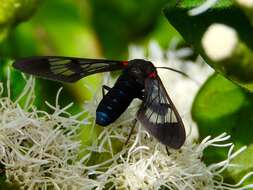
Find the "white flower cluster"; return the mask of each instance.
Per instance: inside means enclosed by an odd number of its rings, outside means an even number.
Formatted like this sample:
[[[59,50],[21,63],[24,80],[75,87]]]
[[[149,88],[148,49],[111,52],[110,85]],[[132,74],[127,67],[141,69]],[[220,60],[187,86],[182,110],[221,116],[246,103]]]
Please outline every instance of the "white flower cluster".
[[[0,97],[0,158],[1,164],[5,167],[4,171],[6,175],[7,182],[19,184],[21,189],[28,189],[32,190],[41,189],[60,189],[64,190],[75,189],[80,189],[81,187],[88,186],[91,180],[87,178],[84,172],[85,168],[82,163],[79,163],[77,159],[80,145],[78,141],[71,140],[81,122],[77,121],[77,116],[70,116],[65,110],[71,106],[71,104],[60,110],[57,102],[55,107],[50,106],[54,109],[54,114],[49,114],[45,112],[37,110],[31,103],[33,95],[29,94],[33,91],[34,85],[34,80],[30,77],[22,94],[18,99],[19,100],[27,96],[26,102],[28,106],[26,110],[22,109],[17,102],[11,101],[9,97]],[[1,88],[1,92],[3,92],[3,88]]]
[[[125,145],[120,152],[116,154],[105,148],[100,153],[110,152],[113,157],[99,164],[90,167],[92,174],[97,175],[97,180],[101,183],[95,190],[101,190],[107,185],[108,189],[127,189],[131,190],[144,189],[157,190],[162,188],[174,190],[192,190],[199,189],[203,190],[246,189],[253,187],[253,185],[251,185],[240,187],[246,178],[247,178],[253,174],[253,172],[247,174],[238,184],[232,185],[224,183],[221,173],[230,166],[230,160],[243,151],[247,147],[244,147],[233,153],[233,147],[232,143],[224,143],[230,138],[224,133],[217,137],[212,139],[208,137],[199,144],[187,144],[182,147],[180,151],[170,149],[166,151],[165,147],[163,145],[159,144],[147,134],[141,126],[138,125],[136,133],[132,136],[130,145]],[[202,161],[204,149],[211,146],[222,147],[230,147],[227,160],[207,166]],[[120,133],[121,128],[114,128],[117,126],[110,126],[109,129],[110,133],[105,128],[103,132],[104,138],[108,141],[115,141],[117,137],[116,133]],[[120,134],[118,140],[123,140]],[[108,163],[110,163],[110,167],[107,167]],[[100,171],[106,168],[106,170],[102,172]]]
[[[6,180],[11,183],[18,183],[21,189],[40,190],[54,189],[59,190],[83,190],[126,189],[131,190],[148,189],[152,190],[165,189],[177,190],[214,189],[249,189],[252,185],[241,187],[241,185],[252,173],[247,174],[237,185],[224,184],[221,172],[230,166],[230,160],[246,148],[245,147],[233,153],[233,144],[224,142],[230,137],[224,134],[212,139],[208,137],[199,144],[195,144],[191,142],[186,143],[180,150],[167,149],[147,133],[141,125],[137,123],[127,144],[125,144],[132,127],[136,112],[138,108],[138,102],[134,102],[124,114],[115,122],[109,126],[104,128],[100,128],[101,131],[91,144],[86,146],[81,147],[79,141],[76,140],[77,131],[80,125],[87,123],[89,119],[80,121],[79,118],[83,113],[78,114],[73,116],[66,111],[72,104],[60,109],[58,102],[60,92],[57,94],[55,106],[49,105],[53,110],[52,114],[37,110],[32,104],[34,97],[33,91],[34,87],[34,82],[31,77],[27,82],[26,86],[18,99],[14,102],[10,100],[10,86],[8,81],[7,84],[8,97],[1,97],[3,91],[2,84],[0,85],[0,161],[4,168],[6,176]],[[202,160],[203,156],[203,152],[208,146],[225,147],[230,147],[227,160],[207,166]],[[98,101],[95,97],[95,99],[86,103],[85,108],[93,118]],[[18,103],[21,98],[25,106],[21,108]],[[111,83],[111,79],[108,74],[106,78],[107,83]],[[80,156],[81,148],[85,153],[82,157]]]

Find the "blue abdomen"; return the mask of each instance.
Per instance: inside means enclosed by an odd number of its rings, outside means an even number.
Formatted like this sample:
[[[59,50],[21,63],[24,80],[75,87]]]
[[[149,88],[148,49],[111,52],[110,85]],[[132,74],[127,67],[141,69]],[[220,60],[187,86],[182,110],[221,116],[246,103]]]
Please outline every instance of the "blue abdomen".
[[[127,108],[130,104],[134,98],[139,97],[144,87],[144,86],[140,85],[126,75],[122,74],[116,82],[113,88],[111,88],[108,92],[103,98],[99,104],[96,111],[96,123],[102,126],[106,126],[115,121]]]
[[[112,121],[111,117],[108,115],[109,114],[101,111],[97,111],[96,114],[96,123],[102,126],[106,126],[110,124]]]

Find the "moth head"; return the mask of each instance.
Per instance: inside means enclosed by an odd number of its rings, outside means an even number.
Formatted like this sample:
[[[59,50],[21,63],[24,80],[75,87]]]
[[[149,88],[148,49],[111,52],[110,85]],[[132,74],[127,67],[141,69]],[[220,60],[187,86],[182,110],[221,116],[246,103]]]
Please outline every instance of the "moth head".
[[[141,59],[135,59],[130,61],[129,60],[129,65],[128,69],[129,75],[130,75],[135,78],[140,79],[147,79],[145,78],[149,77],[150,73],[156,73],[156,69],[152,63],[152,62]]]

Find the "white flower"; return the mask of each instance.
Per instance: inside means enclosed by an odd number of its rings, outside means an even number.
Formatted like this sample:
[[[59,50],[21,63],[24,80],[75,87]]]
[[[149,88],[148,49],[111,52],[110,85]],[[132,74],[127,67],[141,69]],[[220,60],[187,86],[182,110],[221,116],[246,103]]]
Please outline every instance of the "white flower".
[[[58,105],[58,95],[56,99],[56,106],[48,105],[54,109],[54,113],[50,114],[38,110],[32,105],[34,84],[34,80],[30,78],[20,96],[15,102],[11,101],[9,97],[0,97],[0,161],[5,167],[6,180],[11,183],[18,183],[22,189],[29,189],[33,190],[40,189],[59,189],[64,190],[73,189],[92,189],[97,183],[93,180],[89,179],[85,171],[85,167],[82,163],[78,162],[78,155],[80,143],[72,139],[78,128],[84,121],[78,121],[76,116],[72,116],[66,111],[72,104],[60,109]],[[19,106],[18,101],[26,96],[26,109],[23,109]],[[1,83],[1,88],[0,92],[3,92],[3,84]],[[8,93],[10,96],[10,89]]]
[[[202,38],[201,42],[204,49],[209,58],[213,60],[214,61],[221,61],[228,58],[232,56],[232,55],[235,51],[238,45],[238,40],[239,42],[237,31],[231,27],[224,24],[214,23],[208,27]]]
[[[247,147],[243,147],[237,151],[233,153],[233,143],[225,143],[230,137],[224,133],[219,136],[212,139],[209,137],[205,138],[200,144],[185,144],[180,151],[171,149],[168,150],[169,154],[166,151],[165,147],[149,136],[142,126],[136,125],[137,129],[131,137],[130,141],[127,145],[123,145],[126,140],[127,136],[122,135],[122,133],[126,135],[126,131],[130,131],[130,123],[123,125],[118,122],[117,126],[114,124],[104,129],[97,141],[96,146],[87,148],[101,154],[109,153],[111,156],[103,162],[92,166],[87,167],[91,174],[96,175],[96,179],[99,185],[97,186],[96,190],[102,189],[106,186],[109,188],[134,190],[139,189],[144,189],[157,190],[166,187],[169,189],[177,190],[204,189],[208,190],[237,189],[247,189],[253,186],[253,185],[249,185],[242,187],[239,186],[249,177],[253,174],[253,172],[246,174],[238,184],[233,185],[224,183],[221,173],[226,169],[231,166],[230,161],[236,156],[242,152]],[[204,150],[210,146],[221,147],[229,147],[229,151],[227,159],[218,163],[207,166],[202,160]],[[122,148],[118,153],[114,151],[111,142],[121,142]]]

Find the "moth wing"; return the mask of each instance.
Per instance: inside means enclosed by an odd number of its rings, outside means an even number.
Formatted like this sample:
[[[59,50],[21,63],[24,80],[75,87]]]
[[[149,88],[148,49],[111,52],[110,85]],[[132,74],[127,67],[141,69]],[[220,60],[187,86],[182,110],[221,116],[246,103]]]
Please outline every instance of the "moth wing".
[[[16,60],[13,65],[13,67],[23,72],[37,76],[47,79],[59,81],[64,82],[74,82],[86,76],[96,73],[105,72],[123,69],[124,65],[122,61],[117,61],[101,59],[95,59],[77,58],[71,57],[49,56],[38,56],[34,57],[29,57],[21,59]]]
[[[158,76],[151,78],[147,78],[145,81],[145,86],[143,103],[138,111],[137,117],[142,124],[143,124],[147,131],[151,133],[155,138],[162,143],[167,146],[177,149],[181,147],[185,141],[185,131],[184,126],[182,120],[177,111],[173,103],[167,93],[166,90]]]

